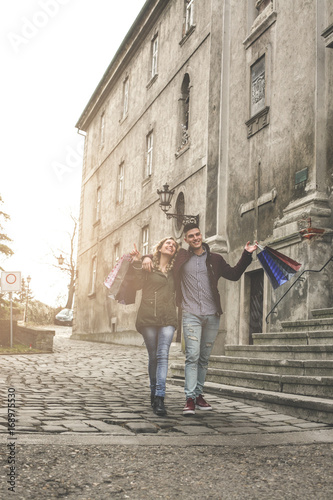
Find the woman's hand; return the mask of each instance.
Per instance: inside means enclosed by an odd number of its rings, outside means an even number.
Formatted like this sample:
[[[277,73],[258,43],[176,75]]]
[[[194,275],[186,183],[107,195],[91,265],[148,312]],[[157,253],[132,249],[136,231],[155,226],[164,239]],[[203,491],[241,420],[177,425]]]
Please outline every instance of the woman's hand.
[[[138,250],[137,249],[136,244],[134,244],[134,249],[130,252],[129,252],[132,258],[132,261],[139,261],[141,260],[141,256]]]

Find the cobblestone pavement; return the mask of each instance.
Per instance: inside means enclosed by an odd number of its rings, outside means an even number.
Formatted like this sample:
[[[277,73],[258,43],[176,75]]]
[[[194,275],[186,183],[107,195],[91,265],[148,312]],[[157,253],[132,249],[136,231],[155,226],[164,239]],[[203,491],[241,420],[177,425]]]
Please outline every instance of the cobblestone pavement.
[[[135,500],[179,499],[185,497],[213,500],[292,500],[304,498],[308,500],[326,500],[333,497],[332,465],[333,447],[333,427],[287,416],[258,406],[245,404],[215,395],[206,395],[215,409],[188,417],[182,415],[184,396],[182,387],[168,384],[166,402],[169,416],[162,418],[155,416],[150,407],[147,368],[147,356],[145,348],[73,341],[69,339],[70,328],[56,327],[55,350],[54,354],[0,356],[0,498],[48,500],[55,498],[90,500],[128,499]],[[180,354],[178,345],[172,345],[171,358]],[[9,427],[10,416],[15,414],[15,427]]]
[[[144,347],[133,347],[69,340],[70,328],[59,327],[54,342],[54,354],[1,356],[0,379],[1,383],[0,396],[2,403],[0,407],[0,434],[8,434],[8,420],[7,395],[15,393],[15,434],[41,433],[46,434],[106,434],[121,437],[152,434],[180,439],[184,436],[210,436],[217,440],[220,435],[232,436],[244,434],[258,434],[263,438],[268,434],[300,433],[310,430],[331,429],[326,425],[288,416],[257,406],[245,404],[215,395],[208,395],[207,399],[213,405],[213,412],[197,411],[195,416],[187,417],[182,416],[184,397],[183,388],[168,384],[166,402],[168,416],[162,418],[155,415],[150,408],[147,368],[147,355]],[[171,357],[180,354],[178,344],[172,346]]]
[[[116,436],[131,436],[139,434],[157,434],[161,436],[209,436],[301,432],[307,430],[330,429],[326,425],[288,416],[260,407],[241,403],[215,395],[207,396],[214,410],[209,412],[197,411],[195,416],[187,417],[182,416],[184,397],[183,388],[168,384],[166,402],[168,416],[162,418],[155,415],[150,408],[147,369],[147,355],[144,347],[133,347],[69,340],[70,328],[59,327],[54,342],[54,354],[1,356],[0,397],[7,403],[8,391],[15,391],[15,434],[40,433],[60,434],[81,433],[110,434]],[[8,434],[8,413],[7,404],[0,404],[0,434]],[[180,354],[178,344],[172,346],[171,357]]]

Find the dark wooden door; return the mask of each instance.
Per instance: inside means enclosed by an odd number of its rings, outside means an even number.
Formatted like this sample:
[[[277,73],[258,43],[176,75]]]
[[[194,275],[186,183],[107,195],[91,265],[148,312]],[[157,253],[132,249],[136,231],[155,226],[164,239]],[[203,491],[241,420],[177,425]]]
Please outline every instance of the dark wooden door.
[[[252,333],[262,333],[263,311],[263,290],[264,274],[263,270],[259,270],[249,274],[250,276],[251,283],[250,290],[250,328],[249,343],[253,345]]]

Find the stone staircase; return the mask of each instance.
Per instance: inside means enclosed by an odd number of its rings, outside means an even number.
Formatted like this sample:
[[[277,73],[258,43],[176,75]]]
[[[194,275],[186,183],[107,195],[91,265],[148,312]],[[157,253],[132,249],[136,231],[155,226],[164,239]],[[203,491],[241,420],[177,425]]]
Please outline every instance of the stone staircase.
[[[225,356],[211,356],[205,384],[205,392],[215,392],[231,398],[258,404],[291,415],[319,422],[333,424],[333,308],[313,311],[313,319],[293,322],[289,321],[282,323],[282,331],[266,334],[258,333],[253,335],[253,345],[225,345]],[[175,363],[170,367],[173,382],[184,378],[184,363]]]

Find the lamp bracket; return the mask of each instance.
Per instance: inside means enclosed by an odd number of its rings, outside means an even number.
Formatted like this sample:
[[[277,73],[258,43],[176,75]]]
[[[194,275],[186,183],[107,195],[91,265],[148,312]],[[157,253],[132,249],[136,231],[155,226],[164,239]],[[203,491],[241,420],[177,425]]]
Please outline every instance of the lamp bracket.
[[[174,214],[166,213],[167,219],[175,218],[176,219],[180,221],[184,225],[190,223],[194,223],[198,225],[199,223],[199,215],[193,216],[194,215],[190,215]]]

